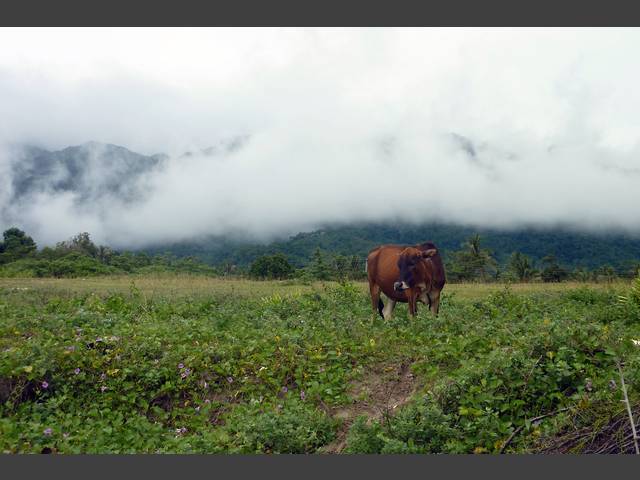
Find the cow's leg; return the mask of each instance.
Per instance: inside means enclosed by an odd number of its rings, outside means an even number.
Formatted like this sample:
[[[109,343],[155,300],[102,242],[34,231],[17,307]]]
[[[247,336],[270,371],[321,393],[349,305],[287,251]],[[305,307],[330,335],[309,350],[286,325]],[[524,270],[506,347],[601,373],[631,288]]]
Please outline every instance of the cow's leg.
[[[427,292],[425,291],[424,291],[420,294],[419,299],[419,300],[430,308],[431,308],[432,303],[431,302],[431,298]]]
[[[437,316],[439,311],[440,293],[440,291],[435,290],[431,292],[430,293],[431,303],[430,308],[433,314]]]
[[[394,309],[396,304],[396,301],[392,299],[388,299],[388,303],[387,304],[384,308],[381,313],[384,319],[386,320],[390,320]]]
[[[384,305],[380,297],[380,288],[377,284],[370,282],[370,291],[372,306],[374,313],[378,312],[384,319],[383,310]]]
[[[408,296],[408,300],[409,314],[412,316],[416,316],[417,312],[417,303],[418,295],[414,292],[410,292]]]

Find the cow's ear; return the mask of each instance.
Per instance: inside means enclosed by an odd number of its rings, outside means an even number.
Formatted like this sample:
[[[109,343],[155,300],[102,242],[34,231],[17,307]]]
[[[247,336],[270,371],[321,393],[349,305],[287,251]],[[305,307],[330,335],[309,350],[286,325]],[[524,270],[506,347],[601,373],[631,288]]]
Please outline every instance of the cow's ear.
[[[437,249],[429,249],[422,252],[422,257],[425,258],[431,257],[435,255],[437,253]]]

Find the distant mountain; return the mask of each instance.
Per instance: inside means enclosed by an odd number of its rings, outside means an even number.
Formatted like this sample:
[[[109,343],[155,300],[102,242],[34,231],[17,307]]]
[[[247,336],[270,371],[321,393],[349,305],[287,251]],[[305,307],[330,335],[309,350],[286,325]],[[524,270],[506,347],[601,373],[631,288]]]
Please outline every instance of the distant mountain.
[[[210,264],[219,264],[227,262],[241,266],[248,266],[258,256],[280,252],[284,253],[296,266],[304,266],[309,262],[316,247],[329,254],[357,255],[364,260],[369,250],[377,245],[389,243],[410,244],[431,240],[439,247],[445,258],[453,251],[460,249],[463,242],[476,232],[480,234],[483,246],[492,250],[497,260],[504,264],[513,251],[519,251],[539,260],[546,255],[553,254],[566,266],[593,268],[608,264],[623,270],[633,263],[640,263],[640,236],[632,236],[618,233],[604,234],[581,233],[565,229],[522,229],[509,231],[492,229],[481,229],[467,226],[433,223],[418,226],[394,223],[380,224],[364,224],[345,226],[334,226],[308,233],[301,233],[284,240],[264,244],[250,243],[218,237],[211,237],[196,241],[154,247],[146,250],[152,253],[171,252],[179,256],[193,255]]]
[[[163,154],[147,156],[136,153],[120,146],[95,142],[88,142],[78,146],[73,146],[57,151],[50,151],[32,146],[21,146],[15,152],[11,168],[11,174],[13,190],[13,201],[41,192],[59,193],[68,192],[75,194],[77,201],[95,200],[105,196],[113,196],[125,202],[137,201],[145,192],[139,181],[140,177],[162,166],[169,157]]]
[[[111,197],[126,203],[136,202],[143,199],[148,190],[143,181],[148,174],[162,168],[171,157],[163,153],[148,156],[137,153],[121,146],[91,141],[81,145],[68,147],[57,151],[52,151],[29,145],[14,146],[10,171],[13,194],[11,200],[18,201],[35,193],[45,192],[54,193],[73,193],[77,202],[93,201],[105,197]],[[233,153],[244,147],[249,140],[249,136],[236,136],[221,140],[211,146],[195,152],[186,152],[178,157],[184,158],[196,155],[213,157]]]

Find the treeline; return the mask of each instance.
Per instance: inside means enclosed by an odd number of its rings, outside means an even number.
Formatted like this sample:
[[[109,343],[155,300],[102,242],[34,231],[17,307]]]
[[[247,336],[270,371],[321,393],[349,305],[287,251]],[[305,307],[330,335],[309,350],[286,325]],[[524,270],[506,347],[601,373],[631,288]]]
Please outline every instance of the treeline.
[[[480,235],[476,234],[467,239],[458,250],[442,253],[448,282],[559,282],[571,280],[577,281],[609,282],[621,278],[632,278],[640,275],[640,261],[630,262],[625,268],[617,269],[608,264],[592,269],[581,267],[570,268],[562,264],[554,254],[548,254],[537,261],[520,252],[513,252],[505,262],[499,262],[492,250],[483,247]],[[252,263],[248,273],[252,278],[295,278],[320,280],[366,279],[365,266],[366,258],[355,255],[350,257],[323,252],[317,248],[308,264],[301,268],[294,268],[284,254],[263,255]]]
[[[178,257],[171,253],[151,254],[144,252],[117,251],[107,246],[97,245],[91,240],[89,233],[82,232],[68,240],[57,243],[55,247],[45,247],[39,251],[34,240],[19,228],[10,228],[3,233],[3,239],[0,243],[0,277],[77,277],[114,274],[138,274],[167,272],[266,279],[297,279],[301,281],[326,280],[366,280],[365,264],[367,255],[345,255],[332,253],[316,248],[310,258],[301,266],[281,251],[258,256],[250,265],[239,265],[229,260],[214,266],[208,265],[194,256]],[[547,254],[538,260],[518,251],[499,257],[490,249],[484,247],[482,237],[477,233],[464,240],[457,250],[441,251],[448,281],[453,282],[560,282],[569,280],[582,281],[608,282],[620,278],[632,278],[640,274],[640,260],[631,261],[620,268],[605,264],[596,268],[570,267],[563,263],[553,254]],[[507,258],[501,262],[497,258]]]
[[[301,268],[295,268],[284,254],[278,253],[271,255],[264,255],[256,259],[251,265],[247,273],[251,278],[266,279],[279,279],[296,278],[303,281],[322,280],[357,280],[366,278],[365,267],[365,259],[356,255],[351,256],[323,254],[320,249],[316,249],[311,259],[307,265]]]
[[[368,250],[382,244],[416,244],[428,240],[434,242],[444,254],[448,266],[452,260],[451,252],[460,250],[470,237],[480,234],[484,248],[491,250],[493,256],[503,271],[513,252],[520,252],[530,258],[539,270],[543,267],[542,259],[549,255],[555,256],[559,264],[570,271],[581,267],[593,272],[601,267],[611,266],[622,276],[640,257],[640,232],[636,234],[613,231],[582,232],[565,228],[523,228],[503,230],[439,223],[427,223],[418,225],[398,223],[385,223],[365,224],[355,223],[350,225],[326,226],[320,230],[295,235],[286,240],[257,243],[247,238],[236,238],[219,236],[202,238],[176,244],[166,244],[144,249],[152,254],[170,251],[181,257],[192,255],[211,265],[220,265],[226,262],[247,269],[258,257],[283,253],[292,265],[299,268],[307,266],[318,247],[327,259],[335,255],[366,257]]]
[[[9,277],[79,277],[116,274],[168,272],[214,275],[218,273],[216,269],[193,257],[178,258],[171,253],[152,255],[143,252],[117,251],[107,246],[97,245],[93,242],[87,232],[80,233],[68,240],[57,243],[55,247],[45,247],[39,251],[34,240],[23,231],[17,228],[10,228],[3,233],[3,239],[0,243],[0,276]]]
[[[571,268],[562,264],[554,254],[548,254],[537,260],[518,251],[514,252],[502,263],[498,262],[493,251],[482,246],[481,237],[476,234],[467,239],[458,250],[445,254],[444,261],[448,279],[455,282],[484,281],[482,282],[500,281],[533,282],[537,281],[548,282],[560,282],[568,280],[579,281],[609,282],[619,278],[633,278],[640,274],[640,260],[630,261],[617,268],[607,264],[591,269],[580,267]]]

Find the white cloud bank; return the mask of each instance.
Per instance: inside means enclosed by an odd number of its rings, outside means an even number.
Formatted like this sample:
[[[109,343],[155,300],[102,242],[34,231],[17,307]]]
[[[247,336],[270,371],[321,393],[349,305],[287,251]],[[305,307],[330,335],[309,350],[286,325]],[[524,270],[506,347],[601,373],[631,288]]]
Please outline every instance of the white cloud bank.
[[[142,180],[153,188],[145,202],[124,207],[116,197],[79,208],[72,195],[45,193],[21,205],[11,205],[10,154],[4,147],[0,159],[0,228],[19,223],[44,244],[87,230],[100,241],[126,247],[183,239],[198,235],[241,232],[263,238],[313,228],[326,222],[397,219],[424,221],[435,219],[501,227],[566,223],[583,228],[640,231],[640,64],[634,60],[640,45],[639,29],[27,29],[0,29],[0,71],[0,144],[33,143],[52,150],[92,140],[117,144],[145,154],[165,152],[173,156],[166,169]],[[183,151],[203,148],[234,135],[251,135],[246,147],[228,156],[178,158]],[[469,157],[451,138],[452,131],[471,140],[477,156]]]

